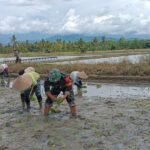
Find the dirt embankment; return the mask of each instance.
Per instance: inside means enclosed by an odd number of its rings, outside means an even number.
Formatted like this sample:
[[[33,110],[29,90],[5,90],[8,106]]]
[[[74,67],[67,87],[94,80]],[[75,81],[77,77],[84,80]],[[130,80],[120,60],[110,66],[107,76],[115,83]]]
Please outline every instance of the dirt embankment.
[[[139,82],[146,83],[150,82],[150,76],[108,76],[104,75],[106,76],[97,75],[93,74],[94,75],[89,75],[88,78],[87,82],[88,81],[93,81],[108,82],[120,82],[118,83],[123,82],[137,82],[135,83]],[[19,75],[16,73],[10,73],[10,76],[15,78],[16,77]],[[47,75],[47,74],[40,74],[42,80],[43,79],[48,76]]]
[[[67,150],[71,149],[76,150],[150,150],[150,122],[149,118],[150,114],[150,101],[146,100],[110,99],[112,98],[107,99],[99,97],[84,97],[76,96],[76,101],[78,112],[78,118],[70,118],[69,111],[67,104],[65,103],[60,106],[61,112],[56,114],[50,113],[48,119],[45,119],[40,113],[38,109],[38,105],[36,101],[31,103],[31,114],[25,113],[22,114],[19,93],[11,89],[5,88],[0,87],[0,150],[60,150],[58,149]],[[45,100],[45,96],[43,96],[43,104]]]

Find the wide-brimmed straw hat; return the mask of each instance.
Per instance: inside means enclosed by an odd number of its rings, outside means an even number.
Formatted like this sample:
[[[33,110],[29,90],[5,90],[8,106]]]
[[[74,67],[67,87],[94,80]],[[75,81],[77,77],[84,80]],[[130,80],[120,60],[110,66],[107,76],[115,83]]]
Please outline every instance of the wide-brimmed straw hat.
[[[35,68],[31,67],[27,67],[24,71],[26,72],[24,73],[32,72],[30,71],[35,71]]]
[[[82,79],[87,79],[88,78],[87,74],[83,71],[82,71],[78,73],[77,76]]]
[[[25,74],[23,75],[22,75],[18,77],[13,81],[12,88],[13,88],[19,91],[23,91],[27,89],[32,85],[33,81],[31,77],[32,76],[30,76],[26,74]]]

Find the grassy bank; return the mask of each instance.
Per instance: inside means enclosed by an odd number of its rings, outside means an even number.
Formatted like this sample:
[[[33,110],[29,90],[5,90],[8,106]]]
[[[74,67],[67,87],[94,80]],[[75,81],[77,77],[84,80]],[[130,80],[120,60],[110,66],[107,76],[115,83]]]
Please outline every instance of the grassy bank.
[[[122,55],[137,54],[142,54],[146,53],[144,54],[150,53],[150,49],[123,49],[121,50],[104,50],[92,52],[93,51],[86,51],[85,53],[75,52],[54,52],[50,53],[40,52],[30,52],[22,53],[21,51],[21,57],[29,57],[44,56],[55,56],[62,55],[60,56],[66,55],[64,56],[69,55],[82,55],[84,56],[86,54],[92,54],[96,55],[97,54],[106,56],[104,55]],[[14,54],[12,53],[9,53],[5,54],[0,54],[0,57],[14,57]]]
[[[25,68],[29,66],[33,66],[36,70],[38,72],[41,74],[47,74],[51,69],[56,68],[60,69],[61,71],[69,74],[72,71],[77,70],[81,71],[84,70],[88,75],[107,76],[150,76],[150,64],[149,60],[144,60],[143,62],[136,64],[132,64],[127,61],[124,61],[120,63],[116,64],[105,63],[95,64],[69,64],[59,65],[51,64],[35,63],[31,63],[13,64],[9,64],[9,69],[11,73],[16,73],[20,70]]]

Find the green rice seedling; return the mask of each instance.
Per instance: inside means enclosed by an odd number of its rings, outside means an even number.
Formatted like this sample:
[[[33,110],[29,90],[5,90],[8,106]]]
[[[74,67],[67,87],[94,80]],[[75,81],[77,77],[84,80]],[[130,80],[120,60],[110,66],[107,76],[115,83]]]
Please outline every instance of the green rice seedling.
[[[51,109],[52,114],[53,113],[57,113],[61,111],[57,108],[63,103],[63,102],[61,98],[57,98],[56,102],[55,102],[53,107]]]
[[[31,98],[31,101],[35,102],[36,100],[36,98],[34,94]]]

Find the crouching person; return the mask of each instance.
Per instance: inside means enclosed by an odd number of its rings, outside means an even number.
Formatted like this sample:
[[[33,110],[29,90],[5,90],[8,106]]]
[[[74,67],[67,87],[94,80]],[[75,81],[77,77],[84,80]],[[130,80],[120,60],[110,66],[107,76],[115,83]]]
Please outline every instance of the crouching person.
[[[58,70],[54,69],[49,72],[48,76],[44,82],[44,87],[47,98],[45,103],[44,114],[46,116],[48,116],[49,111],[50,111],[53,104],[53,102],[57,100],[57,96],[61,93],[59,92],[63,92],[63,97],[61,97],[61,99],[62,101],[66,99],[68,103],[70,108],[70,112],[72,116],[76,116],[76,106],[74,100],[75,100],[73,91],[72,86],[72,81],[70,77],[64,74],[63,74]]]

